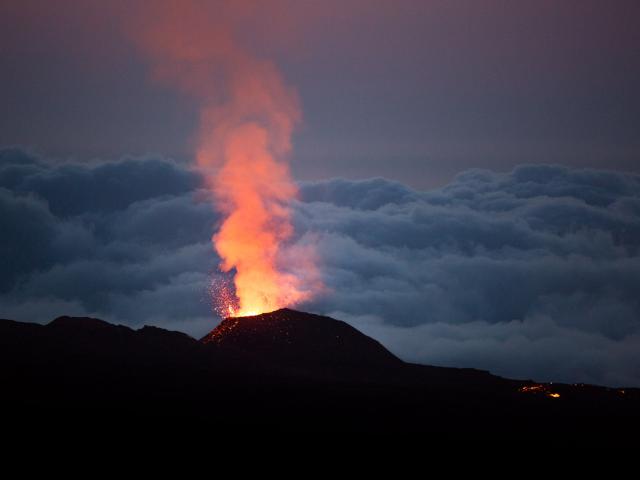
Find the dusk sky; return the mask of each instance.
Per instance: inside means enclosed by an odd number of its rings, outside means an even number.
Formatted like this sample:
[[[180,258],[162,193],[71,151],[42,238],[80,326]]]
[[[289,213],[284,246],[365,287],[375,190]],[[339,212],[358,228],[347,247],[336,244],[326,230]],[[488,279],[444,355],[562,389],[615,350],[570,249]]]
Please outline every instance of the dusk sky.
[[[321,289],[295,307],[343,319],[380,341],[405,360],[438,365],[481,368],[518,378],[640,386],[640,3],[636,1],[354,0],[237,2],[243,7],[229,7],[229,2],[187,2],[191,9],[171,23],[155,7],[163,2],[4,1],[0,7],[0,246],[3,262],[0,284],[0,317],[42,323],[62,314],[94,316],[129,325],[154,324],[201,336],[220,320],[211,308],[210,291],[223,276],[216,269],[221,260],[209,241],[228,215],[207,202],[211,182],[194,168],[203,151],[203,125],[219,126],[220,111],[206,117],[218,96],[225,102],[234,74],[263,71],[280,108],[273,123],[289,113],[293,130],[291,151],[281,142],[299,192],[290,204],[291,233],[278,261],[298,266],[296,256],[312,248]],[[220,30],[234,39],[229,51],[246,54],[237,65],[226,50],[198,51]],[[190,70],[175,70],[177,59],[207,80],[223,78],[214,84],[189,83]],[[164,35],[188,36],[183,45],[161,42]],[[287,137],[289,123],[275,133]]]
[[[618,0],[613,4],[595,0],[529,1],[326,1],[263,1],[257,28],[246,28],[240,40],[277,63],[287,81],[300,92],[304,121],[295,134],[295,155],[292,166],[296,179],[311,180],[342,176],[352,178],[385,176],[422,188],[444,185],[463,169],[479,167],[505,171],[520,163],[540,162],[635,171],[639,152],[640,73],[638,27],[640,7],[636,1]],[[115,158],[121,155],[154,152],[188,161],[194,150],[190,142],[197,120],[197,105],[173,89],[150,81],[146,61],[127,36],[122,20],[138,14],[129,2],[50,2],[3,2],[1,19],[0,92],[3,111],[0,127],[0,143],[27,145],[61,159]]]

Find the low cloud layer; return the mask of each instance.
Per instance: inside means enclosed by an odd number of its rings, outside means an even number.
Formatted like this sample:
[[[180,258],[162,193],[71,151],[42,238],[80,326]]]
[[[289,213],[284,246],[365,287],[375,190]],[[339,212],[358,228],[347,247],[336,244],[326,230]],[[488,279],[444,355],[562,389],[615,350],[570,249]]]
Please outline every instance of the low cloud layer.
[[[481,170],[465,171],[443,189],[423,192],[383,179],[352,181],[338,179],[302,184],[295,217],[298,243],[313,241],[317,246],[321,271],[328,289],[323,295],[301,308],[342,318],[378,339],[405,360],[441,365],[483,368],[502,375],[546,380],[640,386],[640,177],[636,175],[542,165],[524,165],[504,174]],[[158,158],[130,159],[94,164],[54,164],[19,149],[0,150],[0,207],[2,266],[0,281],[0,317],[42,322],[62,314],[87,314],[130,325],[154,324],[200,336],[215,325],[208,293],[218,261],[208,241],[218,220],[207,201],[197,176],[180,165]]]
[[[324,272],[333,291],[313,307],[347,320],[378,339],[407,360],[443,365],[472,366],[513,377],[613,384],[640,385],[640,215],[640,177],[603,171],[573,170],[558,166],[528,165],[504,175],[480,170],[462,173],[447,188],[423,193],[380,179],[358,182],[336,180],[304,186],[301,221],[306,229],[322,232],[320,246]]]
[[[19,150],[0,151],[0,218],[3,234],[0,238],[3,265],[0,280],[0,317],[44,322],[64,313],[94,315],[116,322],[133,325],[152,323],[197,333],[209,329],[213,321],[207,291],[217,260],[213,254],[209,240],[217,218],[199,189],[200,179],[182,166],[160,159],[124,159],[114,162],[85,165],[72,164],[54,165]]]

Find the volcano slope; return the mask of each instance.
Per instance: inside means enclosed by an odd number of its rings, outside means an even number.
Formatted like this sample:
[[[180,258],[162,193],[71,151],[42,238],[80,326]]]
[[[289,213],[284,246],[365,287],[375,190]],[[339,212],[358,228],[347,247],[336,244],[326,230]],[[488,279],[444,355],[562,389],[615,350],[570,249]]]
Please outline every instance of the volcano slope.
[[[377,342],[340,320],[286,309],[251,317],[227,318],[200,341],[180,333],[147,326],[137,330],[91,318],[61,317],[46,325],[0,320],[0,380],[4,391],[0,403],[5,419],[5,428],[44,425],[113,428],[118,426],[172,429],[215,427],[219,431],[361,431],[386,432],[418,431],[475,441],[492,434],[521,439],[592,444],[595,439],[621,440],[634,435],[640,419],[640,395],[637,389],[616,389],[585,385],[544,384],[500,378],[485,371],[425,366],[403,362]]]

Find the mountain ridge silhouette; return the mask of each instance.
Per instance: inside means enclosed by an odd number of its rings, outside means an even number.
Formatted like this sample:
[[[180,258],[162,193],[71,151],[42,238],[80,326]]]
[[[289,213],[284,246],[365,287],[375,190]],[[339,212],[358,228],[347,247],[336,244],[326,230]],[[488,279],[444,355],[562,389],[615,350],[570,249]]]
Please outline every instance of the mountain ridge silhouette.
[[[0,408],[13,412],[15,422],[51,422],[63,417],[69,422],[88,418],[93,422],[156,421],[160,418],[173,419],[179,426],[204,424],[231,429],[239,425],[251,429],[310,430],[431,431],[446,435],[461,431],[476,435],[484,429],[512,434],[542,436],[544,429],[561,427],[578,440],[589,438],[595,433],[624,436],[640,416],[640,396],[637,389],[616,389],[584,385],[540,384],[539,388],[528,389],[534,382],[505,379],[481,370],[425,366],[402,361],[377,342],[344,322],[326,317],[285,309],[253,317],[227,318],[199,341],[183,333],[147,326],[137,329],[84,317],[59,317],[46,325],[0,320],[0,381],[7,392],[0,401]]]

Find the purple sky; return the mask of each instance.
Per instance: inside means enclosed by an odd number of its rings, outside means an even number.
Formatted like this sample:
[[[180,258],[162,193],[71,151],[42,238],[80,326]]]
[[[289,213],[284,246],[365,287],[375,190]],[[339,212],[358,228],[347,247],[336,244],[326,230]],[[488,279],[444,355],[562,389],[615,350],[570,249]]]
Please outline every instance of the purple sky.
[[[556,163],[636,171],[640,144],[640,36],[637,27],[640,16],[640,3],[631,1],[412,1],[297,2],[277,1],[264,10],[242,40],[261,55],[275,60],[289,83],[299,89],[305,122],[296,134],[293,170],[297,179],[308,180],[341,176],[352,178],[387,176],[421,188],[443,185],[458,172],[473,167],[506,170],[519,163]],[[188,161],[192,154],[191,140],[197,121],[197,105],[173,90],[150,82],[147,65],[123,32],[122,21],[129,13],[130,3],[112,2],[107,9],[96,2],[66,2],[45,9],[34,2],[5,2],[0,17],[0,101],[4,107],[0,122],[0,144],[29,145],[48,155],[79,160],[155,152]]]

